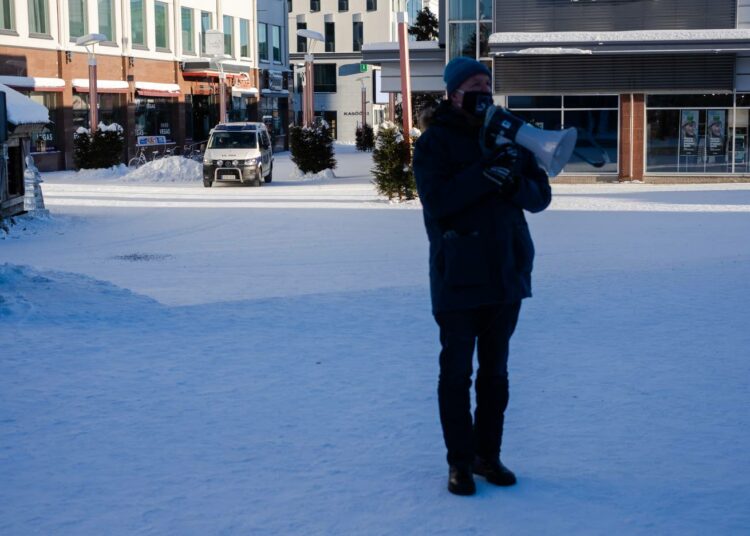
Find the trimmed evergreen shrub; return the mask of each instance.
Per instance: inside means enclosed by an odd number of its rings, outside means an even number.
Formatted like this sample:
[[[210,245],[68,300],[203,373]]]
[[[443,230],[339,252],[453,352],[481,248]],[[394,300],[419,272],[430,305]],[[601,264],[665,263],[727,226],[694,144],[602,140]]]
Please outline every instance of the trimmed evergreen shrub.
[[[317,173],[324,170],[336,168],[336,161],[334,157],[333,141],[330,129],[325,121],[321,121],[311,127],[290,125],[290,153],[292,161],[302,173]]]
[[[368,124],[364,124],[364,126],[358,126],[355,133],[356,145],[357,150],[362,151],[373,151],[375,142],[373,128]]]
[[[76,167],[80,169],[109,168],[122,162],[122,157],[125,144],[124,132],[121,126],[115,123],[108,125],[100,123],[96,132],[92,135],[90,130],[81,127],[74,133],[74,160]]]
[[[387,122],[382,124],[377,134],[373,156],[374,167],[372,171],[374,176],[373,182],[376,186],[377,192],[391,200],[396,197],[400,200],[404,199],[408,200],[416,198],[416,187],[411,164],[411,152],[398,127],[394,123]]]

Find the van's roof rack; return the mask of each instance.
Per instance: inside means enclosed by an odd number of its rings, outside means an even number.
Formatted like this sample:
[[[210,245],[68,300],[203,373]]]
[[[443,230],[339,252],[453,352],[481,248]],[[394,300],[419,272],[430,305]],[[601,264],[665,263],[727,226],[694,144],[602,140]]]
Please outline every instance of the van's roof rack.
[[[258,129],[260,125],[259,123],[239,122],[233,123],[220,123],[215,126],[214,130],[219,131],[254,131]]]

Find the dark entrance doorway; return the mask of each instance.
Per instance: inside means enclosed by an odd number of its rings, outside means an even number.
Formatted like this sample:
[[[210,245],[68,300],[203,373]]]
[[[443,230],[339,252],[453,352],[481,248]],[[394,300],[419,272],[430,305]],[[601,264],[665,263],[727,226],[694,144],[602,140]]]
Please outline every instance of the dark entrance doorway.
[[[210,130],[218,123],[218,109],[215,104],[216,98],[212,95],[193,95],[192,102],[193,138],[195,142],[204,141],[208,139]]]

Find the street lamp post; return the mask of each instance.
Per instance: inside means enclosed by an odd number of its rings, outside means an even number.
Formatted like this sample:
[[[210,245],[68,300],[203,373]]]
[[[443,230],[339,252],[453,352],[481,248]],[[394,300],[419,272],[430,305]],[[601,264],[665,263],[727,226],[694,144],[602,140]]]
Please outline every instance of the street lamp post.
[[[361,122],[363,130],[366,123],[367,114],[366,113],[366,102],[367,104],[366,95],[366,87],[365,82],[369,78],[365,76],[356,79],[361,82]]]
[[[305,56],[305,75],[302,112],[303,110],[303,124],[307,126],[311,125],[314,117],[314,94],[313,90],[314,80],[314,58],[312,52],[315,41],[324,41],[324,37],[320,32],[304,29],[297,30],[297,35],[303,37],[312,42],[308,48],[308,52]]]
[[[225,54],[216,58],[214,60],[218,67],[219,71],[219,81],[220,93],[219,104],[220,108],[219,121],[221,123],[226,122],[226,74],[223,70],[223,63],[232,59],[231,56]]]
[[[75,44],[79,46],[84,46],[88,54],[89,93],[89,115],[90,129],[92,133],[96,131],[98,124],[98,103],[97,80],[97,65],[95,51],[95,44],[108,40],[106,36],[102,34],[91,33],[77,38]]]

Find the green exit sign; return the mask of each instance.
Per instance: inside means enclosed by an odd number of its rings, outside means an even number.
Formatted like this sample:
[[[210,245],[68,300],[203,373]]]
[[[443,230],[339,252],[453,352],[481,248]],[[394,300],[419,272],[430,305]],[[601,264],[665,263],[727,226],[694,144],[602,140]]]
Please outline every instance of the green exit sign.
[[[360,63],[359,68],[359,72],[367,72],[368,68],[368,65],[363,63]]]

